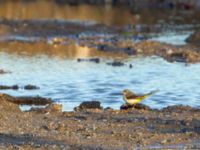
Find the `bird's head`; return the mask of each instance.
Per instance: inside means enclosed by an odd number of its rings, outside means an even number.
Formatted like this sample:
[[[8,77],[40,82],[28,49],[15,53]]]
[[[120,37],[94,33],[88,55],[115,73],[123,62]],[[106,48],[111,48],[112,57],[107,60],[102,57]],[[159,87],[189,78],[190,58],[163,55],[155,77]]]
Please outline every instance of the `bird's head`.
[[[127,89],[125,89],[124,91],[123,89],[123,93],[122,91],[123,95],[126,95],[131,92]]]
[[[122,92],[124,96],[132,96],[136,94],[127,89],[124,89],[126,90],[122,90],[124,91]]]

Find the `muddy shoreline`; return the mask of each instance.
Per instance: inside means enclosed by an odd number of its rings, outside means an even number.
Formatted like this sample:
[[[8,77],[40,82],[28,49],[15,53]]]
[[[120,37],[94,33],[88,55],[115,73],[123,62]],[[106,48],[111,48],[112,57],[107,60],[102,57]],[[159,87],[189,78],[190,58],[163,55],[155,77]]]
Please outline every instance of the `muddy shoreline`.
[[[126,58],[134,56],[158,56],[163,58],[168,61],[172,62],[195,63],[200,62],[200,54],[198,45],[188,44],[181,46],[177,46],[173,45],[149,40],[147,36],[146,39],[144,36],[138,35],[137,27],[134,27],[130,30],[123,27],[119,27],[111,26],[95,23],[77,22],[69,21],[47,20],[14,20],[0,19],[0,25],[2,30],[0,36],[0,48],[5,49],[9,52],[19,53],[18,51],[22,53],[25,48],[28,54],[30,49],[31,54],[44,52],[49,48],[48,54],[62,52],[61,56],[65,53],[64,57],[76,57],[75,54],[77,50],[82,49],[87,50],[88,57],[113,57],[113,58],[121,56],[122,58]],[[143,30],[143,26],[141,26],[139,30]],[[69,51],[69,49],[73,49],[73,51]],[[149,26],[145,26],[146,29]],[[148,28],[152,28],[151,26]],[[157,28],[155,25],[155,29]]]
[[[111,108],[101,108],[98,104],[94,107],[85,107],[81,106],[82,109],[76,109],[76,111],[70,112],[63,112],[50,106],[50,104],[44,108],[33,109],[29,111],[23,112],[19,109],[19,106],[7,100],[14,97],[2,94],[0,96],[0,132],[1,130],[0,139],[0,148],[8,148],[13,149],[17,148],[30,149],[40,148],[41,149],[115,149],[137,149],[154,147],[167,148],[184,148],[188,149],[195,148],[200,148],[199,142],[200,138],[199,133],[200,135],[200,110],[189,106],[170,106],[160,110],[150,109],[145,109],[141,107],[124,110],[114,110]]]

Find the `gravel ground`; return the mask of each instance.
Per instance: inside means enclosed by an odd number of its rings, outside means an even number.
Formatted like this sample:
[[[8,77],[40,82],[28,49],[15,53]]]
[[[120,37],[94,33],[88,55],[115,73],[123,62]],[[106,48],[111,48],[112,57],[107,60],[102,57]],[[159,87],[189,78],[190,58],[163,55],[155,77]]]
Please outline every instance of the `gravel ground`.
[[[62,112],[59,106],[55,108],[56,104],[51,104],[45,108],[31,110],[23,113],[19,108],[17,104],[12,103],[9,99],[15,98],[1,93],[0,98],[0,149],[78,149],[154,149],[174,148],[183,149],[200,148],[199,140],[200,142],[200,110],[186,106],[172,106],[159,110],[153,110],[147,107],[141,107],[119,110],[95,108],[93,107],[90,109],[82,107],[72,112]]]

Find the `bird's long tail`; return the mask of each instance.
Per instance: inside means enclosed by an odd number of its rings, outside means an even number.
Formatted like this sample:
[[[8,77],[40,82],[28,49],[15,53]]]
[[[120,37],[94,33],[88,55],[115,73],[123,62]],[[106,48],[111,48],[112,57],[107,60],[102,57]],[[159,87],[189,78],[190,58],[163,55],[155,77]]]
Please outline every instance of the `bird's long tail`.
[[[158,92],[160,90],[155,90],[153,91],[152,91],[144,95],[145,97],[149,96]]]

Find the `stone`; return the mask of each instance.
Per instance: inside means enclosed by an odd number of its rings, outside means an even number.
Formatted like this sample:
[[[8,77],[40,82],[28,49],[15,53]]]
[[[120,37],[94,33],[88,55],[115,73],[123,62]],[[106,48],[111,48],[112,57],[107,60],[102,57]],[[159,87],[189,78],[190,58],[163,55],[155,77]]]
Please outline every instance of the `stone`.
[[[77,62],[89,62],[100,63],[100,58],[88,58],[90,59],[84,58],[79,58],[78,57]]]
[[[19,86],[17,85],[10,86],[0,85],[0,90],[18,90],[19,88]]]
[[[138,103],[134,105],[129,105],[125,104],[120,107],[120,110],[127,110],[132,109],[145,110],[151,110],[151,108],[150,107],[140,103]]]
[[[40,88],[38,87],[36,87],[38,86],[27,84],[29,85],[24,86],[24,89],[27,90],[35,90]]]
[[[199,45],[200,45],[200,41],[199,43],[200,39],[200,30],[199,30],[195,32],[186,39],[187,42],[192,44]]]
[[[113,66],[114,67],[120,67],[126,65],[122,62],[118,61],[115,60],[115,61],[107,63],[105,64]]]
[[[61,104],[57,104],[53,103],[55,104],[51,104],[47,106],[47,110],[48,109],[52,112],[62,112],[62,105]]]
[[[87,109],[102,109],[101,104],[99,101],[84,101],[86,102],[82,102],[79,106],[74,108],[75,111]]]
[[[20,105],[45,105],[53,103],[53,101],[51,99],[38,96],[34,97],[17,97],[13,100],[10,102]]]
[[[3,70],[4,69],[0,69],[0,74],[2,74],[11,73],[11,72]]]

